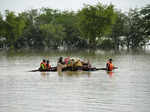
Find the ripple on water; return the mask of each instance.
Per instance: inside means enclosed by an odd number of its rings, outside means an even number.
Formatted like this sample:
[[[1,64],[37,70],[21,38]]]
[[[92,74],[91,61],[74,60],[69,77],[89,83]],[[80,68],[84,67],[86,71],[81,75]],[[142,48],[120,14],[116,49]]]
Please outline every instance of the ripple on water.
[[[120,68],[114,71],[112,75],[108,74],[104,71],[88,72],[82,72],[70,73],[68,72],[60,74],[54,72],[48,73],[42,73],[36,72],[32,73],[27,71],[31,69],[37,68],[43,56],[35,56],[35,55],[28,57],[25,56],[21,57],[16,56],[8,59],[5,57],[0,58],[0,95],[0,112],[149,112],[150,102],[150,74],[149,64],[150,56],[142,54],[136,55],[130,55],[114,55],[114,63]],[[91,57],[94,65],[104,66],[105,56],[99,56],[95,55],[97,56]],[[55,63],[58,57],[55,54],[51,61],[51,62]],[[34,64],[28,64],[32,62]]]

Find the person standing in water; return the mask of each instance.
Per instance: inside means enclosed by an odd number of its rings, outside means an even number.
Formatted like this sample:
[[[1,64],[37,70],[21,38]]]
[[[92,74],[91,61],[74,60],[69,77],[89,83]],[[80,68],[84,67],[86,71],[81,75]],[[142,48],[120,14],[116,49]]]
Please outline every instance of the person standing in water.
[[[63,57],[60,57],[57,63],[57,71],[61,72],[65,67],[65,63],[63,61]]]
[[[107,72],[108,71],[112,71],[114,69],[114,65],[112,63],[112,59],[109,59],[106,65]]]

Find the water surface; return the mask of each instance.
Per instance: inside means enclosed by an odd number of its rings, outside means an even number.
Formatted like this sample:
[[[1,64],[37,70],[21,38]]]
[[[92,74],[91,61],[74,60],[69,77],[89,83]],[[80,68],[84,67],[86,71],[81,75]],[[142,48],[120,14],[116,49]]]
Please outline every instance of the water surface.
[[[125,52],[121,53],[107,52],[102,52],[92,53],[81,51],[83,52],[59,52],[40,52],[36,53],[32,52],[15,52],[11,53],[5,52],[0,52],[0,112],[149,112],[150,110],[150,52],[143,52],[129,53]],[[65,57],[69,55],[76,58],[79,57],[83,59],[90,59],[93,66],[100,67],[104,67],[108,57],[112,57],[115,65],[120,68],[116,70],[111,74],[107,73],[106,71],[84,72],[65,72],[61,73],[53,72],[46,73],[34,72],[27,72],[30,70],[38,68],[41,60],[44,58],[49,59],[52,66],[55,66],[57,59],[61,56]]]

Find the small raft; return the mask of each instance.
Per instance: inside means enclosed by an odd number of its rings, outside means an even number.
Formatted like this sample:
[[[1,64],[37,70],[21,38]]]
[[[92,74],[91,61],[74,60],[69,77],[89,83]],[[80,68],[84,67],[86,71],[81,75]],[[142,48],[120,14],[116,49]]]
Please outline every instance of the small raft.
[[[62,70],[62,72],[65,71],[94,71],[103,70],[107,70],[107,68],[101,68],[91,67],[93,68],[88,68],[76,69],[72,69],[62,68],[61,72]],[[51,67],[51,69],[47,70],[37,69],[29,71],[31,72],[56,72],[57,71],[57,67]],[[116,69],[117,69],[117,67],[113,68]]]

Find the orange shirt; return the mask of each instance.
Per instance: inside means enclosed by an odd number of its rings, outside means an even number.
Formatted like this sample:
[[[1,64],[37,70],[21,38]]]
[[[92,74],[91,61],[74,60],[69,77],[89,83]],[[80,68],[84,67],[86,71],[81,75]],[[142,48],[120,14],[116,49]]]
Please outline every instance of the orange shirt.
[[[107,65],[108,69],[107,67],[108,71],[112,71],[114,69],[114,65],[112,63],[108,62]]]
[[[50,69],[51,68],[50,64],[46,64],[47,69]]]

